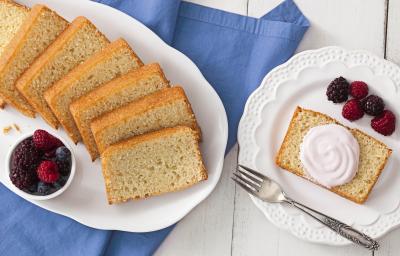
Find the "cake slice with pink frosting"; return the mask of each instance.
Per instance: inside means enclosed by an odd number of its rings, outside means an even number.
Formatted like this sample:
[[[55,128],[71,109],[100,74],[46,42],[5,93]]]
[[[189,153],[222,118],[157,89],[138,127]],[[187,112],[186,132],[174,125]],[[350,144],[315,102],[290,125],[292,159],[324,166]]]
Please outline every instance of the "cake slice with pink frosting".
[[[367,200],[368,196],[385,167],[388,160],[392,152],[385,144],[357,129],[351,129],[344,126],[334,119],[324,114],[310,110],[297,107],[294,113],[288,129],[282,144],[276,157],[276,164],[280,167],[327,189],[337,194],[354,202],[361,204]]]

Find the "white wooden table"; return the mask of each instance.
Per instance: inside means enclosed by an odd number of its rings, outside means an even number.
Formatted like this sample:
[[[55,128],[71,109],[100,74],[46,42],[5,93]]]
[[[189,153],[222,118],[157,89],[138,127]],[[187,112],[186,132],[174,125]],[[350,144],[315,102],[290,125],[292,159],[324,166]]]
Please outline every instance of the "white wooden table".
[[[234,185],[230,178],[232,172],[236,165],[237,146],[235,147],[226,158],[223,173],[219,183],[209,198],[202,203],[180,222],[160,247],[155,255],[170,256],[189,255],[193,256],[200,255],[217,256],[234,255],[251,255],[286,256],[298,255],[317,256],[347,256],[370,255],[367,251],[355,246],[335,247],[313,244],[299,240],[290,234],[277,228],[267,220],[251,201],[248,195]],[[330,45],[336,45],[351,49],[365,49],[394,62],[400,65],[400,0],[294,0],[312,24],[299,47],[298,51],[318,48]],[[244,15],[259,17],[263,15],[283,0],[190,0],[196,3]],[[400,228],[390,233],[380,240],[381,248],[375,255],[382,256],[400,256]]]

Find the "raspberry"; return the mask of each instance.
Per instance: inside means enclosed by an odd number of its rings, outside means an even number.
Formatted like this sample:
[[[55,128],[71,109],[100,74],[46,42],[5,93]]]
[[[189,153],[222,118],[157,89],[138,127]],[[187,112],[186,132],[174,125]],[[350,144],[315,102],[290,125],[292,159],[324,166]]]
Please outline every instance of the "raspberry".
[[[64,145],[63,144],[59,139],[58,139],[50,134],[46,131],[42,130],[36,130],[34,133],[33,137],[33,141],[37,149],[38,149],[42,150],[46,152],[51,151],[56,148]]]
[[[363,111],[369,115],[376,116],[380,115],[383,112],[385,105],[382,99],[378,96],[374,95],[371,95],[362,100],[361,104],[362,104]]]
[[[381,115],[380,115],[376,117],[371,120],[371,126],[374,130],[383,135],[387,136],[392,134],[395,130],[395,126],[396,120],[395,116],[392,112],[388,110],[384,110]]]
[[[37,169],[37,174],[40,180],[46,183],[53,183],[57,181],[60,175],[59,173],[57,164],[52,161],[50,161],[46,160],[42,162]]]
[[[353,121],[361,118],[362,116],[363,118],[364,113],[360,103],[359,100],[355,99],[350,99],[352,100],[347,101],[345,105],[343,106],[342,113],[343,117],[351,121]]]
[[[352,96],[357,99],[361,99],[367,96],[368,94],[368,86],[365,82],[359,81],[355,81],[350,84],[350,92],[351,96]]]
[[[328,87],[326,93],[327,96],[329,101],[331,101],[335,103],[339,103],[347,101],[349,93],[349,84],[346,79],[342,77],[338,77],[331,82]]]

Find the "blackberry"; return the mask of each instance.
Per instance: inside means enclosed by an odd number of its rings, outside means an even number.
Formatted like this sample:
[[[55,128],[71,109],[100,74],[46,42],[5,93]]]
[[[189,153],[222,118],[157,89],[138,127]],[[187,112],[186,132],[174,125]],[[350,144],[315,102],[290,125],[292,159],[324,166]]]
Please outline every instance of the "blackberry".
[[[385,105],[382,99],[378,96],[374,95],[371,95],[362,100],[361,104],[364,111],[366,113],[369,115],[374,116],[376,116],[381,115],[385,107]]]
[[[39,164],[41,160],[41,152],[40,152],[36,149],[32,140],[32,138],[28,138],[24,140],[16,147],[16,148],[13,154],[12,159],[12,167],[18,167],[26,170],[35,172],[37,167]]]
[[[22,190],[28,190],[28,192],[37,181],[38,179],[35,173],[35,172],[30,171],[20,167],[15,167],[13,168],[12,168],[9,175],[12,182],[15,186]]]
[[[328,98],[328,100],[333,102],[336,103],[341,103],[347,101],[349,93],[349,86],[350,86],[346,79],[342,77],[338,77],[333,80],[329,85],[327,89],[326,94]]]
[[[10,178],[13,184],[20,189],[25,190],[31,189],[32,185],[36,183],[38,179],[36,173],[36,169],[41,160],[41,152],[37,151],[33,143],[32,138],[27,138],[18,145],[13,153],[11,163]]]
[[[69,161],[66,162],[57,160],[55,161],[58,167],[58,170],[60,174],[64,176],[68,176],[70,174],[71,168],[71,162]]]

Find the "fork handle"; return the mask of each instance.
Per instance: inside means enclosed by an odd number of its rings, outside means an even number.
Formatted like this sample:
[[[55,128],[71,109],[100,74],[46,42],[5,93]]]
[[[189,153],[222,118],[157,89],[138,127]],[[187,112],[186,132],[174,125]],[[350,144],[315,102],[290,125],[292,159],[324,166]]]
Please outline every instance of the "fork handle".
[[[365,234],[355,229],[340,221],[308,207],[289,198],[286,198],[286,202],[300,210],[326,226],[340,235],[345,238],[356,244],[364,247],[368,249],[373,251],[378,250],[379,246],[378,242],[373,239]]]

